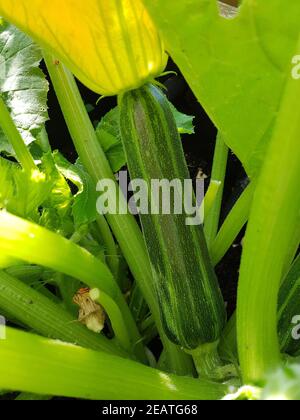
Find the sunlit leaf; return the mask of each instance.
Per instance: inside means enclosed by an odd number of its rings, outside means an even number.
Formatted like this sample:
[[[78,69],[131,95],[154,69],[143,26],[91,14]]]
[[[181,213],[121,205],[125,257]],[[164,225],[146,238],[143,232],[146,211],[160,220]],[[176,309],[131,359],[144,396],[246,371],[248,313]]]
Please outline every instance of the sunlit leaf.
[[[217,1],[204,0],[175,1],[171,0],[143,0],[162,34],[168,51],[186,78],[198,99],[222,134],[225,140],[242,162],[250,175],[254,175],[260,167],[279,107],[285,81],[291,74],[291,61],[294,54],[300,54],[296,50],[299,28],[300,2],[296,1],[274,0],[263,1],[257,0],[243,0],[239,14],[233,19],[226,19],[220,16]]]
[[[31,174],[22,170],[18,165],[1,158],[0,159],[0,209],[5,209],[19,216],[35,218],[37,214],[38,207],[46,200],[50,193],[52,186],[51,181],[43,174],[37,170],[32,172]]]

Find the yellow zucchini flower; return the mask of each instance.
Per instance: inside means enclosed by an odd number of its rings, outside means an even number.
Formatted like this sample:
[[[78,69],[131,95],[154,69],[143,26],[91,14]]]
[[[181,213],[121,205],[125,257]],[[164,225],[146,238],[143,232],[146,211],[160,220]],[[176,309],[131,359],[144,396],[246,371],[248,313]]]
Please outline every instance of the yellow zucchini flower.
[[[71,70],[79,80],[92,90],[102,95],[115,95],[127,90],[137,88],[149,80],[157,76],[164,70],[166,63],[166,56],[158,33],[141,0],[0,0],[0,15],[27,33],[44,48],[49,50]]]

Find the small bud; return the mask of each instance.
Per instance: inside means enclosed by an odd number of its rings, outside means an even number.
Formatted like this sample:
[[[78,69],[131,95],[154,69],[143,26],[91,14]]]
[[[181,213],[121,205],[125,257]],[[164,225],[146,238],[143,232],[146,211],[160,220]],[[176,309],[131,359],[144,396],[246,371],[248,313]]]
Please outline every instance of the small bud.
[[[75,295],[72,301],[80,307],[79,312],[78,321],[83,324],[86,325],[88,329],[94,332],[99,333],[103,330],[105,321],[105,313],[103,308],[98,304],[94,302],[90,296],[90,288],[81,288]]]

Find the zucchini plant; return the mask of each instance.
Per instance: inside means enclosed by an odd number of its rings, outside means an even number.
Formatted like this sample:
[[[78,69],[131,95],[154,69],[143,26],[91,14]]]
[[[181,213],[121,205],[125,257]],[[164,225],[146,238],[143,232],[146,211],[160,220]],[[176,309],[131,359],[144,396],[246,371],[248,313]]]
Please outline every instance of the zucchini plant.
[[[298,151],[300,75],[299,3],[292,1],[288,8],[283,0],[212,1],[208,0],[87,0],[83,2],[66,1],[13,0],[0,3],[0,357],[7,362],[0,364],[0,399],[9,398],[8,392],[17,392],[17,400],[51,399],[57,396],[85,399],[173,399],[178,400],[299,399],[300,310],[299,297],[300,194],[298,186],[300,159]],[[218,130],[214,152],[210,157],[211,176],[208,183],[200,169],[196,185],[201,177],[207,191],[200,207],[191,182],[191,163],[185,152],[188,143],[181,134],[195,134],[192,141],[208,147],[209,139],[199,135],[199,111],[194,128],[193,116],[180,113],[170,99],[187,97],[194,95]],[[244,169],[247,180],[241,193],[229,207],[226,200],[232,185],[232,154]],[[241,254],[235,264],[234,305],[226,305],[231,281],[227,268],[235,248]],[[64,133],[55,117],[61,112],[74,147],[70,156],[64,156]],[[102,100],[91,104],[76,78]],[[133,197],[124,190],[124,167],[128,167]],[[47,122],[49,118],[56,129],[54,134]],[[117,101],[102,98],[116,96]]]

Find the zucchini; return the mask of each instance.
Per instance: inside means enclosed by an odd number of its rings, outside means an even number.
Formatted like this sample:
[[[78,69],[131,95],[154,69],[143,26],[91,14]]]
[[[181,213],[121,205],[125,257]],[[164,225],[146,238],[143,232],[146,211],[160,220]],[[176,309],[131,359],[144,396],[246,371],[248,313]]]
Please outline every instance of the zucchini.
[[[300,331],[300,304],[299,300],[300,286],[300,255],[298,255],[283,282],[280,289],[278,301],[278,331],[279,341],[282,353],[286,353],[292,356],[300,356],[300,339],[299,335]]]
[[[174,214],[171,204],[171,214],[139,214],[153,273],[154,283],[164,330],[171,341],[188,351],[196,349],[205,344],[218,342],[226,321],[225,306],[207,249],[202,225],[186,226],[186,214]],[[167,99],[157,86],[148,84],[138,89],[124,93],[119,98],[121,136],[127,159],[131,179],[144,179],[151,191],[151,180],[184,180],[190,178],[176,124]],[[174,205],[175,192],[170,199]],[[150,194],[147,201],[151,209]],[[157,208],[161,206],[156,202]]]

